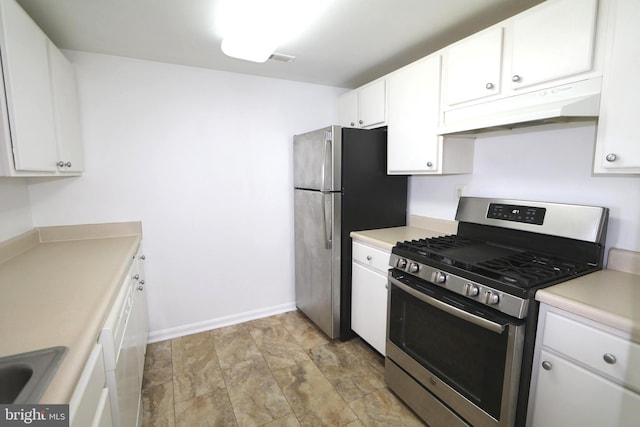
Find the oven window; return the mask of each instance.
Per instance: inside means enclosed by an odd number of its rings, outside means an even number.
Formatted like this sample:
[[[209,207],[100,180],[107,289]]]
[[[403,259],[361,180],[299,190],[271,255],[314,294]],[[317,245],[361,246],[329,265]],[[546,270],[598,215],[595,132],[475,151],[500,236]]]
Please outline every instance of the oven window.
[[[408,294],[395,286],[391,286],[391,296],[389,322],[389,339],[414,359],[473,403],[495,418],[499,420],[508,340],[508,329],[499,334],[470,323],[427,304]]]

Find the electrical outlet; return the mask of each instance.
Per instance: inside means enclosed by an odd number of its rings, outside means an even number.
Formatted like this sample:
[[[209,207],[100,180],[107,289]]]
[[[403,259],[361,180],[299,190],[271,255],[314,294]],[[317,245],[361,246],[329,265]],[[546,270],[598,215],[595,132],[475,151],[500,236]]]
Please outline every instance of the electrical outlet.
[[[463,192],[464,194],[466,191],[466,186],[462,185],[456,185],[455,188],[455,194],[456,198],[459,198],[463,196]]]

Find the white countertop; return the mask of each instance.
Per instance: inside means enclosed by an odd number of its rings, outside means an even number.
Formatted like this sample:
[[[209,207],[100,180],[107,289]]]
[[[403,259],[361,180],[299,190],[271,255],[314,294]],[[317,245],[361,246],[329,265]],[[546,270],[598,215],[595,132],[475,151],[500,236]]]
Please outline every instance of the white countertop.
[[[640,253],[621,250],[613,248],[609,253],[608,268],[547,288],[538,291],[535,296],[536,300],[619,330],[628,334],[633,341],[640,342]],[[612,268],[622,268],[627,271],[616,270]]]
[[[88,226],[50,227],[37,229],[0,244],[0,344],[0,356],[9,355],[56,346],[66,346],[69,350],[42,398],[41,403],[64,404],[68,403],[90,353],[97,341],[98,336],[141,240],[141,223],[123,223]]]

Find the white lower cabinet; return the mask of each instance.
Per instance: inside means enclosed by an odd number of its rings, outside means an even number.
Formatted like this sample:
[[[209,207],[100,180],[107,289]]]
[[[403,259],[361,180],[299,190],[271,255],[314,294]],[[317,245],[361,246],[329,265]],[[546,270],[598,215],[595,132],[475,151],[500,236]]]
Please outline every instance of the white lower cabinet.
[[[105,370],[102,344],[97,344],[92,351],[85,366],[69,404],[70,427],[112,427],[110,403],[109,394],[106,385]]]
[[[390,253],[358,242],[353,242],[352,269],[352,307],[351,320],[352,330],[379,352],[385,355],[387,304],[387,271]]]
[[[146,296],[144,289],[144,283],[140,261],[144,259],[139,250],[135,257],[119,291],[115,302],[108,316],[100,336],[99,341],[104,347],[106,382],[109,392],[111,407],[111,414],[114,427],[135,427],[140,424],[142,408],[141,390],[144,367],[144,355],[148,332]]]
[[[583,318],[542,304],[537,337],[527,423],[529,427],[548,427],[553,426],[574,427],[600,427],[604,426],[627,427],[637,426],[640,419],[640,373],[637,366],[640,356],[640,345],[630,341],[623,333]]]

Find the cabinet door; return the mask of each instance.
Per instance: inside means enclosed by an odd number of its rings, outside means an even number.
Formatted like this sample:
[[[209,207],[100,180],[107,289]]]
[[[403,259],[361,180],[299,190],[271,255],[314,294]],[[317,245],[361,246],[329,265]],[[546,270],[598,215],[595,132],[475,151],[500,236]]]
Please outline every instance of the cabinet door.
[[[386,120],[386,107],[385,80],[378,80],[360,89],[358,93],[358,101],[359,121],[360,127],[373,127],[383,125]]]
[[[591,70],[593,61],[596,26],[597,0],[556,0],[550,2],[532,12],[519,15],[513,20],[513,42],[511,72],[511,88],[516,89],[577,74]]]
[[[50,73],[53,97],[54,113],[56,128],[56,138],[58,146],[58,161],[64,165],[59,167],[59,171],[70,172],[82,172],[84,168],[83,159],[83,150],[79,116],[78,98],[75,75],[73,68],[67,59],[56,46],[49,42],[48,46],[49,50]]]
[[[2,23],[2,39],[1,43],[2,69],[4,75],[15,166],[18,171],[56,171],[57,154],[53,108],[49,72],[47,45],[48,38],[14,0],[0,2],[0,8]]]
[[[446,86],[445,101],[447,105],[451,105],[482,98],[500,93],[503,37],[503,27],[498,27],[463,40],[446,50],[446,76],[447,82]]]
[[[543,349],[541,353],[541,363],[545,362],[550,363],[550,370],[539,368],[537,378],[534,405],[528,410],[533,411],[531,427],[548,427],[553,426],[574,427],[598,427],[605,426],[628,427],[636,427],[640,418],[640,396],[597,375]]]
[[[339,124],[343,127],[359,127],[358,120],[358,93],[354,90],[343,95],[338,98],[338,110]]]
[[[357,263],[352,263],[352,305],[351,324],[353,331],[372,346],[379,352],[385,355],[386,331],[387,299],[387,277]]]
[[[637,123],[637,107],[640,90],[640,81],[637,75],[637,68],[640,63],[640,50],[637,45],[637,40],[640,40],[640,3],[636,0],[620,0],[612,4],[610,25],[611,33],[607,46],[607,56],[605,65],[596,143],[595,172],[640,173],[640,128]]]
[[[437,134],[439,118],[441,55],[434,55],[395,72],[388,77],[388,155],[388,174],[399,173],[433,172],[438,170],[439,147],[441,138]]]

